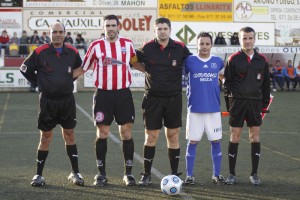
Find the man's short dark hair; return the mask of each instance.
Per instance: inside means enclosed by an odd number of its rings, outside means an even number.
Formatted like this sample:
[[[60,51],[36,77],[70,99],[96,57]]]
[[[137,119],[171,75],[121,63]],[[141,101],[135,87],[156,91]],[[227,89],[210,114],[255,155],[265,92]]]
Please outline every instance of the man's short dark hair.
[[[207,32],[200,32],[197,37],[197,41],[200,37],[209,37],[211,41],[211,45],[213,43],[212,38],[212,36]]]
[[[67,32],[67,35],[71,35],[71,32]]]
[[[254,29],[250,27],[244,27],[240,29],[239,33],[243,32],[247,33],[251,33],[252,31],[254,34],[255,37],[255,33],[256,34]]]
[[[168,18],[160,17],[155,20],[155,25],[156,25],[160,23],[162,24],[165,23],[169,26],[170,29],[171,27],[171,23],[169,19]]]
[[[104,17],[104,21],[107,20],[116,20],[118,26],[120,23],[118,17],[115,15],[107,15],[105,16]]]

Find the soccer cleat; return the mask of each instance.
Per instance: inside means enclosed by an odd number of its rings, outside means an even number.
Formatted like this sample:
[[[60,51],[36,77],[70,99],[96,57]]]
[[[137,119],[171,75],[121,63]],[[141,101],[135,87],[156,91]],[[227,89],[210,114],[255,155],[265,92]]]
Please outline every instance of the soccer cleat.
[[[41,186],[45,185],[45,182],[44,177],[43,177],[39,175],[35,175],[32,180],[31,185],[34,186]]]
[[[131,175],[124,175],[123,179],[123,183],[124,182],[126,186],[133,186],[137,183],[136,182],[133,175],[129,174]]]
[[[185,184],[188,185],[194,185],[195,184],[195,180],[193,176],[187,176],[185,180]]]
[[[259,186],[261,184],[260,180],[257,175],[258,174],[253,174],[255,175],[250,176],[250,181],[252,185]]]
[[[84,186],[84,180],[81,174],[80,173],[76,173],[72,172],[71,173],[68,178],[68,182],[69,181],[74,184],[76,185],[83,186]]]
[[[151,180],[151,175],[149,174],[142,174],[141,180],[139,181],[139,185],[142,186],[146,186],[151,184],[152,183]]]
[[[107,185],[107,179],[105,175],[97,174],[94,178],[95,181],[94,181],[93,185],[96,186],[101,187],[105,185]]]
[[[225,184],[230,185],[231,185],[235,184],[236,180],[236,178],[233,174],[229,174],[226,180],[225,179]]]
[[[225,180],[223,176],[222,175],[216,176],[213,175],[212,178],[212,182],[215,184],[219,184],[224,183]]]

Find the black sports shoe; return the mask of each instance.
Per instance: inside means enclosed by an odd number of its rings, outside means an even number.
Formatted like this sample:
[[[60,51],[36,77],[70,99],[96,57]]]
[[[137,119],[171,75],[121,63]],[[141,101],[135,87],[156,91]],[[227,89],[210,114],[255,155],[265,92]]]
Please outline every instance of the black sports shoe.
[[[151,184],[152,183],[151,180],[151,175],[149,174],[143,174],[142,172],[142,176],[140,182],[139,180],[139,185],[142,186],[146,186]]]
[[[81,186],[84,186],[84,180],[81,174],[80,173],[76,173],[72,172],[71,173],[68,178],[68,181],[72,182],[73,184]]]
[[[213,175],[212,178],[212,182],[215,184],[219,184],[224,183],[225,180],[223,176],[222,175],[216,176]]]
[[[43,177],[39,175],[35,175],[32,180],[31,185],[34,186],[41,186],[45,185],[45,182],[44,177]]]
[[[123,179],[123,183],[124,182],[126,186],[133,186],[137,183],[136,182],[133,175],[129,174],[131,175],[124,175]]]
[[[94,178],[95,181],[94,181],[93,185],[96,186],[103,187],[101,186],[107,185],[107,179],[105,175],[97,174]]]

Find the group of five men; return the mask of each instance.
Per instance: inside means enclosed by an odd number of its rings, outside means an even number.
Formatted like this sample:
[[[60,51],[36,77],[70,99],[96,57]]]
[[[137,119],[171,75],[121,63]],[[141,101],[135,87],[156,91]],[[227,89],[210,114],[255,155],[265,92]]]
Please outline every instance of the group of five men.
[[[29,82],[37,84],[40,92],[40,104],[38,122],[38,127],[40,131],[40,140],[37,152],[37,172],[31,181],[31,186],[41,186],[46,184],[42,174],[53,135],[53,129],[57,124],[61,125],[67,153],[70,159],[72,171],[67,179],[77,185],[84,186],[84,180],[79,172],[77,147],[75,142],[74,129],[76,125],[76,107],[73,93],[73,81],[89,69],[93,69],[94,83],[96,88],[93,101],[93,114],[96,131],[95,149],[96,153],[96,162],[99,172],[94,179],[94,186],[102,186],[107,184],[106,163],[107,142],[110,132],[110,126],[113,120],[118,124],[124,156],[124,175],[123,180],[126,185],[131,186],[136,184],[132,171],[134,151],[134,143],[132,137],[132,128],[135,118],[135,111],[132,95],[129,88],[132,78],[130,70],[131,66],[145,73],[145,93],[143,98],[142,107],[145,132],[145,139],[143,151],[144,163],[144,172],[138,184],[145,186],[151,184],[151,170],[160,129],[164,126],[172,175],[180,175],[178,169],[180,154],[179,135],[182,124],[182,70],[189,77],[187,91],[188,107],[186,129],[186,138],[188,142],[186,152],[186,184],[195,184],[193,169],[195,160],[197,144],[205,131],[211,144],[211,153],[213,164],[213,172],[212,181],[217,184],[221,183],[232,184],[236,183],[235,166],[238,146],[245,119],[249,128],[249,136],[251,144],[252,168],[250,180],[253,185],[260,185],[260,180],[257,175],[257,171],[260,152],[260,145],[259,134],[262,121],[260,112],[268,105],[270,92],[269,81],[269,72],[266,59],[255,51],[253,47],[255,42],[255,31],[249,27],[241,28],[240,35],[241,51],[230,56],[227,62],[224,75],[219,72],[223,69],[224,63],[221,58],[211,55],[210,51],[212,47],[212,36],[206,32],[201,32],[197,37],[198,55],[192,55],[184,43],[170,39],[171,23],[168,18],[160,18],[156,19],[154,28],[156,37],[143,45],[140,49],[135,50],[132,41],[119,35],[120,23],[116,15],[106,15],[104,19],[104,25],[105,37],[94,41],[90,45],[82,61],[76,49],[72,46],[63,44],[65,33],[65,28],[59,21],[50,26],[51,43],[40,46],[30,55],[26,59],[20,68],[21,73],[26,77]],[[219,75],[225,79],[226,96],[230,115],[229,122],[231,129],[231,135],[228,149],[229,167],[230,172],[226,180],[220,174],[222,158],[221,147],[222,129],[220,109],[220,100]]]

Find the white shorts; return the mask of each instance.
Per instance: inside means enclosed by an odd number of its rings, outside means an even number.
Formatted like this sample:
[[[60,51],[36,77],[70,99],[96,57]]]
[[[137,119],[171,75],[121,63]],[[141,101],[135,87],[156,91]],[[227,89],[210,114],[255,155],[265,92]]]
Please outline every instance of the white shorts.
[[[195,113],[189,112],[187,113],[186,134],[186,139],[189,140],[196,141],[200,141],[202,137],[204,132],[205,132],[209,141],[220,140],[222,137],[222,131],[221,114],[220,112],[210,113]]]

